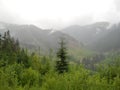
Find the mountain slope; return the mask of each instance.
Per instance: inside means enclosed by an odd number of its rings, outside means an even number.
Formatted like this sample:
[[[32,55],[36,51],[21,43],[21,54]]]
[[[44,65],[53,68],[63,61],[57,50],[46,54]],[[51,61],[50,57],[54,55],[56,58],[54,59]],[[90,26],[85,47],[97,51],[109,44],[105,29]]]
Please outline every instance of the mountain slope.
[[[52,32],[54,31],[50,30],[44,30],[37,27],[33,25],[20,25],[12,24],[0,23],[0,32],[2,33],[8,30],[10,31],[12,37],[19,39],[20,43],[21,46],[26,48],[33,49],[38,49],[39,46],[42,50],[49,50],[51,48],[55,48],[53,49],[57,48],[58,44],[58,40],[59,41],[61,37],[64,37],[67,43],[67,46],[70,48],[75,48],[79,47],[79,43],[76,41],[78,40],[76,40],[70,36],[59,31]]]
[[[103,52],[114,50],[117,51],[115,50],[120,50],[120,40],[119,42],[120,38],[120,24],[114,25],[113,24],[110,28],[109,26],[110,26],[108,22],[98,22],[90,25],[80,26],[77,25],[68,27],[62,30],[62,32],[63,32],[71,36],[72,36],[80,42],[84,43],[85,47],[89,48],[90,49],[98,51]]]
[[[106,35],[107,30],[108,25],[109,27],[109,23],[107,22],[98,22],[93,24],[82,26],[76,25],[68,27],[62,30],[62,32],[63,32],[73,37],[80,42],[84,43],[86,45],[93,43],[95,41],[103,36],[104,36],[105,33]]]
[[[107,51],[116,50],[114,51],[119,50],[120,50],[120,24],[116,25],[114,25],[107,31],[109,31],[106,35],[99,39],[95,42],[93,42],[95,43],[91,45],[92,48],[99,51]]]

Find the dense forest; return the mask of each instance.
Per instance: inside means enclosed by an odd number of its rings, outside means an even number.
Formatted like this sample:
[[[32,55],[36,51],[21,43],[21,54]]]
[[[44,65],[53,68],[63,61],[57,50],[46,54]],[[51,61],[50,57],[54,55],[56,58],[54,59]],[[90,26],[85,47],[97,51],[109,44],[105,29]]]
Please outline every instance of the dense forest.
[[[69,54],[68,56],[68,51],[64,41],[63,38],[60,42],[59,45],[60,46],[57,51],[56,54],[52,55],[51,54],[47,55],[42,55],[35,52],[30,53],[27,49],[20,47],[19,42],[20,41],[12,37],[11,36],[9,31],[8,31],[3,34],[0,35],[0,90],[120,90],[120,52],[112,52],[105,54],[100,54],[88,57],[86,57],[82,58],[81,62],[75,61],[71,63],[72,56],[71,58]]]

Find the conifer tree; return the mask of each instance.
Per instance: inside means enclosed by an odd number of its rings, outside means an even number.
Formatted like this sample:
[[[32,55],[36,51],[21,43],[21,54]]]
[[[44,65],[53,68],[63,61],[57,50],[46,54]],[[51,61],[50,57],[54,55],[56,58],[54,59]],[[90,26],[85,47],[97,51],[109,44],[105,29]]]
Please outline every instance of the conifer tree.
[[[65,45],[67,44],[65,43],[64,39],[61,39],[60,44],[59,42],[60,48],[58,50],[57,54],[58,60],[56,62],[56,69],[58,72],[59,73],[63,73],[68,71],[68,63],[66,59],[67,59],[67,49]]]

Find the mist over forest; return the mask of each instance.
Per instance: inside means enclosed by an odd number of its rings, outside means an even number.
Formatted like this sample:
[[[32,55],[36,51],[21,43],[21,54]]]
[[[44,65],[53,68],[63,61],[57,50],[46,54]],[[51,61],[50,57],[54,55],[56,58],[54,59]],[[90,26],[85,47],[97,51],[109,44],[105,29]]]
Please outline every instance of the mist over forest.
[[[120,0],[62,0],[58,1],[54,0],[10,0],[0,0],[0,90],[120,90]]]

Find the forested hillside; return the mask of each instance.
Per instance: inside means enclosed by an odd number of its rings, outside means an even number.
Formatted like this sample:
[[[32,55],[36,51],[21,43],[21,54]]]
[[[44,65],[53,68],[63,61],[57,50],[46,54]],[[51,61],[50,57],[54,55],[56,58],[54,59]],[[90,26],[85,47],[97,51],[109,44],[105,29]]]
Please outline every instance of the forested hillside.
[[[86,62],[82,63],[70,63],[70,62],[67,57],[68,53],[67,52],[67,48],[64,42],[60,41],[59,47],[56,54],[53,56],[50,55],[48,56],[39,55],[34,52],[33,53],[29,53],[26,49],[22,49],[19,45],[19,40],[15,40],[17,39],[11,37],[9,31],[8,31],[3,34],[5,35],[0,35],[0,90],[120,90],[120,54],[119,52],[115,53],[112,53],[108,55],[103,58],[99,58],[99,56],[94,57],[94,59],[88,58],[87,59],[93,60],[97,59],[102,60],[101,63],[95,63],[96,69],[89,68],[89,64],[86,64]],[[62,69],[62,72],[58,72],[61,71]]]
[[[120,0],[0,0],[0,90],[120,90]]]

